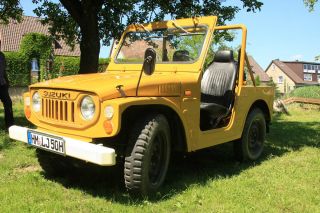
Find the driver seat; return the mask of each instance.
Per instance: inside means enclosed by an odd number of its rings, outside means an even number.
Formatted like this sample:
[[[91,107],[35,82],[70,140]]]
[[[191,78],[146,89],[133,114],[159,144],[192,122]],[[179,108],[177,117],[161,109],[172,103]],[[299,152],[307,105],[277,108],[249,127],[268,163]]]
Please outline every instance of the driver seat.
[[[221,119],[227,116],[230,112],[235,98],[234,93],[236,79],[237,73],[237,64],[234,59],[232,50],[225,50],[216,52],[214,59],[212,63],[207,69],[204,74],[201,83],[201,101],[200,110],[201,124],[200,126],[202,130],[206,130],[214,128],[220,123]]]

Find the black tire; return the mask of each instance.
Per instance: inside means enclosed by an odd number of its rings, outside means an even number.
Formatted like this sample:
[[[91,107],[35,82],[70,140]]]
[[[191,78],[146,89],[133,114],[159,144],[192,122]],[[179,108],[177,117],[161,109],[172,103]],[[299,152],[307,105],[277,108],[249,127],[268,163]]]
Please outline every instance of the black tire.
[[[266,124],[265,117],[263,113],[259,108],[255,108],[249,112],[243,131],[241,139],[234,142],[234,151],[236,160],[243,162],[244,161],[249,161],[249,160],[253,161],[258,159],[261,155],[263,150],[266,133]]]
[[[74,168],[71,163],[70,159],[66,157],[46,151],[39,149],[36,150],[36,155],[39,163],[41,167],[47,175],[52,176],[63,176],[69,172]]]
[[[125,184],[130,193],[138,193],[138,195],[147,196],[154,192],[156,192],[163,183],[165,179],[170,159],[171,146],[170,141],[170,130],[168,122],[165,116],[159,114],[150,116],[137,122],[134,126],[129,137],[129,144],[125,158],[124,173]]]

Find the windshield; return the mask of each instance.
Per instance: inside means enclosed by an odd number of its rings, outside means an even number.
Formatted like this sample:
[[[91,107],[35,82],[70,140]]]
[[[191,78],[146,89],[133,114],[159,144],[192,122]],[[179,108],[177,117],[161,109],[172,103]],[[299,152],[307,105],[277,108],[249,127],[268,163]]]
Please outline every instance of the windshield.
[[[197,27],[165,29],[160,29],[150,32],[146,30],[142,32],[130,32],[125,35],[124,41],[121,45],[120,49],[116,58],[116,63],[143,63],[145,50],[148,48],[153,48],[157,54],[156,63],[169,63],[182,62],[191,63],[197,60],[201,53],[204,41],[206,36],[207,27]]]

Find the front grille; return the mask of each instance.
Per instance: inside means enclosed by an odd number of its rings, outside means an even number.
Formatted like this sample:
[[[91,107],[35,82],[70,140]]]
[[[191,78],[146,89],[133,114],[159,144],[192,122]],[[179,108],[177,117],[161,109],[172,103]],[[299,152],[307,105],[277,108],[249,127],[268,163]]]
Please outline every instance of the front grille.
[[[71,123],[74,123],[75,119],[74,116],[75,108],[75,104],[73,101],[52,99],[42,98],[42,114],[41,112],[43,118],[59,121]]]

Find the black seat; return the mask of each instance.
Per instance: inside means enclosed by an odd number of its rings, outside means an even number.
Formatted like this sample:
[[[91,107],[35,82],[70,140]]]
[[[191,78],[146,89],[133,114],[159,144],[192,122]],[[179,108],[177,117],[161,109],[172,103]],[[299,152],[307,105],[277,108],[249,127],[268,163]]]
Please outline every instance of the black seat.
[[[173,61],[190,61],[189,52],[186,50],[177,50],[179,51],[175,51],[173,55]]]
[[[215,127],[223,117],[227,116],[229,113],[234,101],[234,92],[235,84],[237,73],[237,64],[233,57],[233,51],[225,50],[216,52],[213,62],[207,69],[204,74],[201,83],[201,103],[200,107],[201,111],[201,129],[210,129]]]

